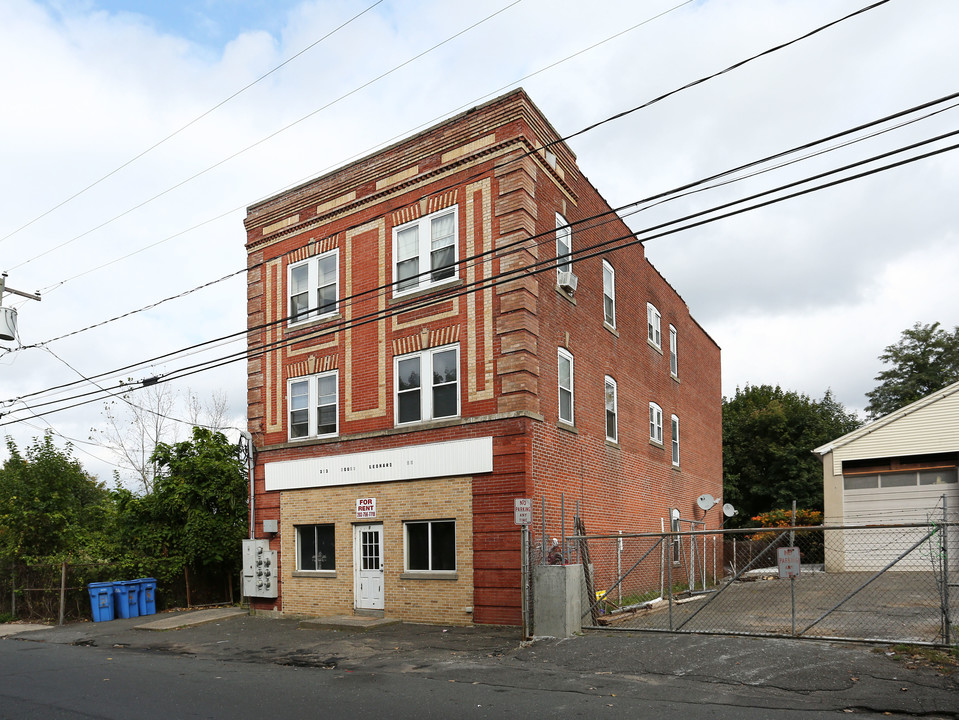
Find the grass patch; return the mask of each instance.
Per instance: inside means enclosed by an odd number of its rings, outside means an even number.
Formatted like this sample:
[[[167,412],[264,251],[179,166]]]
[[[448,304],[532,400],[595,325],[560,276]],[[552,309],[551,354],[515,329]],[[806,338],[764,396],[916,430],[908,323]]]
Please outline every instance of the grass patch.
[[[873,652],[882,653],[891,659],[901,663],[908,669],[916,669],[923,667],[935,669],[944,675],[950,675],[959,672],[959,647],[941,648],[903,644],[898,644],[885,648],[876,648]]]

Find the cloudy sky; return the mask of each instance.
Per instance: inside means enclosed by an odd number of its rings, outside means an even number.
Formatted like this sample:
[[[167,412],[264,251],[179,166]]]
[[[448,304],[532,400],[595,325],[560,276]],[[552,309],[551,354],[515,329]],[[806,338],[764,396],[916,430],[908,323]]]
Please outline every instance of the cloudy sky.
[[[103,399],[52,413],[53,409],[91,399],[123,380],[177,375],[166,387],[206,399],[223,391],[235,426],[245,424],[245,363],[190,374],[187,368],[242,353],[245,321],[244,207],[517,86],[523,86],[561,134],[570,135],[631,108],[641,109],[569,139],[581,168],[615,208],[959,92],[959,4],[953,0],[892,0],[718,76],[721,71],[869,6],[870,0],[599,0],[589,3],[560,0],[211,0],[4,0],[0,5],[0,208],[0,267],[12,289],[43,293],[40,302],[6,294],[3,302],[19,312],[19,342],[0,343],[0,430],[23,447],[47,428],[74,441],[83,466],[108,481],[116,458],[89,438],[103,424]],[[959,325],[959,153],[953,151],[647,242],[647,255],[686,300],[696,318],[723,349],[723,394],[747,384],[771,383],[819,398],[828,388],[850,409],[861,410],[879,369],[878,354],[915,322]],[[638,231],[958,129],[957,99],[908,116],[906,126],[882,125],[883,133],[841,148],[828,142],[825,153],[750,177],[629,214],[627,221]],[[863,167],[867,170],[956,143],[954,137]]]

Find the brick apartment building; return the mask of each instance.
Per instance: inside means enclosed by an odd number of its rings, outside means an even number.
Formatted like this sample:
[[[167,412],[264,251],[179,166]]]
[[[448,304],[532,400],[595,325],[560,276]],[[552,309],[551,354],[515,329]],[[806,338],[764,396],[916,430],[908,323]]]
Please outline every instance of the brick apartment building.
[[[247,215],[249,360],[249,429],[256,445],[254,537],[267,538],[278,555],[279,597],[254,599],[254,608],[310,615],[379,612],[402,620],[444,623],[520,624],[520,533],[513,520],[513,498],[546,499],[552,511],[577,501],[590,532],[656,530],[674,507],[686,517],[703,518],[695,499],[704,492],[722,496],[720,349],[693,319],[683,299],[644,258],[644,250],[580,171],[573,153],[522,90],[516,90],[345,167],[250,207]]]

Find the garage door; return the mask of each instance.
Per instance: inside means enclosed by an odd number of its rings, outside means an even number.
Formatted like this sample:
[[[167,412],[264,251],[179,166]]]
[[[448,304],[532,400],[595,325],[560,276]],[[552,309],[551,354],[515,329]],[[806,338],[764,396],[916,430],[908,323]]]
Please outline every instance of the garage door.
[[[889,525],[899,523],[920,523],[941,522],[943,518],[943,502],[950,509],[949,514],[953,520],[959,507],[959,485],[955,468],[946,469],[844,476],[844,525]],[[869,529],[844,533],[843,543],[846,569],[878,570],[926,534],[929,529]],[[897,564],[893,570],[932,570],[934,548],[925,542]],[[949,537],[951,558],[959,561],[959,535],[954,528]]]

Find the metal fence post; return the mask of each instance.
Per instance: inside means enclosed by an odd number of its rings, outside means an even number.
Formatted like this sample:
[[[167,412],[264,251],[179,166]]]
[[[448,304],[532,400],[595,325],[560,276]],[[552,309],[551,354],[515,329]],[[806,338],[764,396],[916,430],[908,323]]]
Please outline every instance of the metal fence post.
[[[64,561],[61,566],[61,579],[59,603],[59,620],[58,625],[62,626],[64,624],[65,610],[66,579],[67,575],[67,563]]]
[[[943,576],[943,603],[944,641],[946,645],[951,645],[951,628],[950,607],[949,584],[949,556],[948,552],[950,528],[949,523],[947,495],[942,494],[943,510],[943,525],[942,548]]]
[[[669,542],[667,547],[666,556],[667,580],[668,596],[669,629],[673,631],[673,603],[672,580],[672,547],[673,537],[671,532],[669,536]]]

